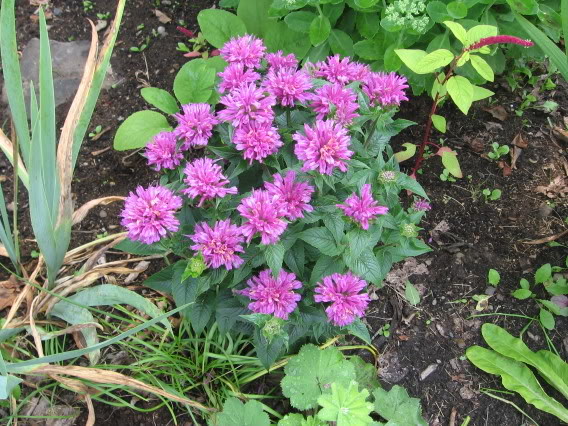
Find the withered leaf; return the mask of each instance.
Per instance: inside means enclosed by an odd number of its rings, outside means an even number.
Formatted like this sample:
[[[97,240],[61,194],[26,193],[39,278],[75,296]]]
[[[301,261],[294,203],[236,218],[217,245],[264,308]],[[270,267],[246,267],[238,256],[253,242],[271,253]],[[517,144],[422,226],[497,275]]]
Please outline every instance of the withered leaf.
[[[514,137],[513,141],[513,145],[514,145],[519,148],[524,149],[528,147],[528,142],[521,132],[520,132]]]
[[[488,112],[495,118],[501,121],[505,121],[508,117],[508,113],[506,109],[501,105],[493,105],[495,106],[491,106],[483,108],[486,112]]]

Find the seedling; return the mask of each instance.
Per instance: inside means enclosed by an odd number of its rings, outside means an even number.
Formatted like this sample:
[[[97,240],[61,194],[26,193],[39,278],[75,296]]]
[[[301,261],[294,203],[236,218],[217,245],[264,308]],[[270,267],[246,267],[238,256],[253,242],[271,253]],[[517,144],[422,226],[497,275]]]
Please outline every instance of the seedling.
[[[107,13],[98,13],[96,14],[97,18],[101,20],[105,20],[109,19],[110,15],[110,12],[105,12]]]
[[[483,196],[484,196],[485,202],[491,201],[495,201],[501,198],[502,192],[501,190],[497,189],[490,190],[489,188],[485,188],[482,192]]]
[[[499,283],[500,281],[500,275],[498,271],[494,269],[489,269],[488,274],[488,283],[496,288]]]
[[[444,182],[448,181],[449,182],[456,182],[456,180],[453,176],[448,169],[444,168],[443,172],[439,175],[440,180],[444,181]]]
[[[492,160],[497,160],[503,156],[507,155],[509,153],[510,149],[508,145],[500,145],[496,142],[491,143],[492,151],[487,154],[488,158]]]
[[[390,337],[390,324],[386,324],[379,330],[378,334],[383,336],[386,338]]]
[[[132,52],[135,52],[140,53],[147,49],[149,42],[149,37],[146,37],[145,42],[143,43],[139,46],[133,46],[128,49]]]
[[[31,257],[34,258],[38,258],[40,256],[40,252],[36,251],[37,250],[32,250],[30,254]]]
[[[82,2],[83,6],[84,12],[88,12],[92,10],[93,10],[94,5],[92,1],[88,0],[85,0]]]
[[[88,134],[89,138],[93,140],[94,139],[102,133],[102,127],[101,125],[97,125],[94,130],[95,131],[91,132]]]
[[[190,44],[179,42],[176,50],[186,53],[184,56],[193,57],[198,57],[200,56],[206,59],[209,57],[208,44],[200,31],[196,37],[193,32],[186,29],[182,27],[178,27],[178,31],[189,37],[188,41]]]

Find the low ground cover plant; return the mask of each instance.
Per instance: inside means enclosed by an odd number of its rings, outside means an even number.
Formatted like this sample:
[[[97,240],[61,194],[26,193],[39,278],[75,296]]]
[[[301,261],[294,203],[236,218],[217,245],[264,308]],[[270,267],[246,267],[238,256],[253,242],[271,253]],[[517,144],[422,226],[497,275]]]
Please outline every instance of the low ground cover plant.
[[[144,150],[149,166],[162,173],[159,185],[136,189],[127,199],[121,218],[130,238],[118,248],[137,253],[174,253],[178,260],[146,281],[147,286],[172,294],[177,304],[194,303],[184,314],[197,332],[215,322],[221,331],[237,330],[251,334],[259,357],[267,367],[286,351],[307,340],[318,340],[339,334],[351,333],[368,342],[370,338],[362,319],[369,301],[368,285],[379,287],[394,262],[429,251],[429,247],[419,238],[419,221],[430,207],[419,183],[400,171],[388,142],[392,136],[413,122],[393,119],[399,104],[405,100],[406,79],[400,75],[372,72],[367,66],[337,56],[300,68],[294,54],[269,53],[260,39],[247,35],[230,40],[219,51],[228,65],[220,74],[217,87],[202,98],[218,100],[217,112],[207,103],[187,103],[172,118],[178,123],[174,129],[157,133]],[[402,190],[410,191],[423,198],[400,198]]]

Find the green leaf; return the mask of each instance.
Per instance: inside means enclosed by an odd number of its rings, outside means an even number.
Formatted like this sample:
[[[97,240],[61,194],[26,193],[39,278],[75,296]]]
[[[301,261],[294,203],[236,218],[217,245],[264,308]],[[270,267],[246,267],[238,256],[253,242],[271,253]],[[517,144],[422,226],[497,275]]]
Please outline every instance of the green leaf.
[[[371,337],[368,329],[366,325],[362,322],[360,318],[356,318],[353,322],[343,328],[348,331],[350,335],[357,337],[367,344],[371,346]]]
[[[355,258],[359,257],[363,251],[368,250],[372,250],[378,241],[380,237],[380,230],[377,232],[373,232],[372,227],[370,232],[359,228],[355,228],[347,233],[347,238],[349,253],[349,255]]]
[[[520,280],[520,285],[522,289],[528,289],[530,288],[530,284],[529,281],[523,278],[523,279]]]
[[[331,25],[329,19],[323,15],[319,15],[314,18],[310,25],[309,31],[309,35],[310,41],[313,46],[318,46],[327,40],[331,32]]]
[[[267,245],[264,250],[264,255],[268,266],[274,275],[278,275],[281,269],[285,253],[285,248],[281,241],[275,244]]]
[[[546,394],[530,369],[523,364],[501,355],[496,352],[477,346],[472,346],[466,350],[466,356],[474,365],[488,373],[501,376],[503,386],[507,389],[518,393],[524,398],[526,402],[541,410],[554,415],[565,422],[568,422],[568,411],[558,402]]]
[[[356,274],[369,281],[379,286],[389,270],[384,270],[381,263],[374,254],[372,250],[368,249],[363,251],[362,251],[360,255],[356,257],[351,256],[347,251],[343,258],[348,267]]]
[[[304,58],[310,49],[311,47],[310,39],[303,33],[290,30],[284,22],[273,22],[267,32],[264,41],[269,51],[275,52],[273,51],[281,50],[286,54],[293,53],[299,59]]]
[[[444,151],[441,156],[442,158],[442,163],[444,166],[454,177],[461,178],[463,177],[457,156],[455,152]]]
[[[330,46],[333,53],[348,57],[354,55],[353,41],[349,35],[343,31],[337,29],[333,29],[329,36],[328,42]]]
[[[353,49],[355,54],[360,57],[367,60],[377,60],[382,58],[381,43],[376,40],[363,40],[358,42],[353,45]]]
[[[410,49],[395,49],[394,51],[403,63],[414,72],[419,74],[421,70],[418,68],[418,64],[423,58],[427,56],[427,52],[422,50]]]
[[[356,17],[356,26],[357,30],[364,38],[369,39],[373,39],[380,29],[380,18],[379,14],[375,13],[358,13]]]
[[[153,139],[154,136],[161,132],[171,131],[172,129],[165,116],[157,112],[148,110],[144,111],[139,111],[134,113],[130,116],[119,126],[114,139],[114,149],[120,151],[142,148]]]
[[[460,24],[456,22],[450,21],[444,21],[443,23],[450,29],[455,37],[465,46],[467,45],[467,33],[464,27]]]
[[[432,20],[438,23],[441,23],[448,20],[452,18],[448,12],[446,5],[440,1],[429,1],[426,9],[428,14]]]
[[[289,399],[292,406],[300,410],[307,410],[316,407],[318,398],[323,394],[330,392],[330,387],[332,383],[347,385],[356,378],[353,364],[346,360],[338,349],[331,347],[321,350],[316,345],[308,344],[303,346],[298,354],[290,359],[284,370],[286,374],[281,383],[283,394]]]
[[[327,256],[320,256],[313,267],[310,279],[310,284],[314,285],[322,278],[333,274],[334,273],[341,273],[345,270],[345,265],[340,261],[331,257]]]
[[[499,284],[500,280],[500,276],[499,272],[494,269],[489,269],[488,274],[488,281],[491,285],[496,287]]]
[[[370,363],[366,362],[360,357],[356,355],[354,355],[349,358],[349,362],[350,362],[354,365],[356,376],[356,381],[359,385],[359,389],[366,389],[370,392],[381,386],[378,379],[378,372],[374,365]]]
[[[491,91],[482,87],[474,85],[472,85],[473,89],[473,95],[472,102],[474,102],[490,97],[494,95],[494,92]]]
[[[373,6],[379,2],[379,0],[354,0],[356,6],[360,8],[365,9],[369,8]]]
[[[195,103],[204,103],[208,101],[213,93],[215,81],[216,71],[205,59],[193,59],[185,64],[178,72],[174,80],[173,89],[175,96],[182,104]]]
[[[274,20],[269,18],[268,12],[272,3],[272,0],[240,0],[237,9],[237,15],[244,23],[248,34],[253,34],[261,38],[264,37],[271,24]]]
[[[432,122],[435,128],[442,133],[446,133],[447,128],[446,125],[446,121],[445,117],[436,114],[432,114]]]
[[[403,188],[414,193],[415,194],[420,196],[420,197],[428,199],[428,197],[423,188],[418,182],[417,180],[405,174],[399,174],[397,177],[397,183]]]
[[[483,38],[492,37],[498,35],[498,28],[494,26],[490,25],[476,25],[468,30],[466,36],[467,43],[465,44],[468,46],[472,44],[477,42]]]
[[[466,116],[473,101],[473,87],[469,80],[462,76],[453,76],[446,82],[446,87],[449,94],[456,105]]]
[[[551,312],[545,309],[541,308],[539,314],[539,318],[541,323],[545,328],[549,330],[553,330],[555,327],[555,322],[554,317]]]
[[[262,404],[254,400],[249,401],[244,404],[238,399],[234,397],[230,397],[224,404],[222,413],[217,414],[216,424],[219,426],[270,426],[270,420],[268,414],[264,412]]]
[[[11,395],[13,391],[23,380],[11,375],[0,375],[0,400],[4,400],[8,399]]]
[[[562,28],[562,33],[565,39],[566,39],[568,32],[568,0],[561,0],[561,11],[560,9],[561,14]],[[565,43],[565,51],[568,56],[568,44]]]
[[[538,13],[539,7],[537,0],[507,0],[507,2],[510,6],[513,11],[518,13],[522,15],[534,15]]]
[[[373,395],[375,399],[375,411],[382,417],[394,425],[425,426],[429,424],[421,417],[421,411],[420,400],[415,398],[410,398],[406,390],[402,387],[396,385],[389,391],[379,388],[374,391]]]
[[[297,236],[301,239],[319,250],[324,254],[328,256],[335,256],[339,254],[343,251],[343,248],[337,246],[334,237],[328,229],[323,227],[315,227],[302,232]]]
[[[305,256],[305,252],[304,243],[300,241],[300,242],[295,243],[291,250],[286,250],[284,256],[284,262],[291,271],[299,277],[302,277],[304,273]]]
[[[407,279],[405,287],[405,296],[407,300],[411,305],[415,306],[419,304],[420,302],[420,295],[418,291],[414,285],[409,281]]]
[[[533,295],[532,291],[528,289],[516,289],[512,294],[512,296],[519,300],[523,300],[527,299]]]
[[[340,244],[344,236],[344,230],[345,222],[341,214],[338,212],[336,213],[328,213],[323,216],[323,221],[325,226],[331,233],[334,237],[337,244]]]
[[[403,151],[401,151],[394,154],[395,159],[399,162],[399,163],[407,160],[414,156],[416,152],[417,146],[414,144],[410,143],[406,142],[408,143],[403,143],[402,146],[406,149]]]
[[[199,12],[197,16],[197,20],[204,38],[212,45],[217,48],[221,48],[224,44],[232,38],[246,34],[247,30],[245,24],[241,18],[229,12],[218,9],[204,9]]]
[[[309,33],[311,24],[317,16],[311,12],[302,11],[298,11],[289,13],[284,19],[284,21],[289,28],[295,31],[302,33]]]
[[[172,289],[175,272],[176,268],[176,264],[172,264],[164,268],[158,272],[154,274],[148,278],[142,283],[143,285],[158,291],[171,294],[173,293]]]
[[[494,81],[494,75],[493,71],[491,67],[484,59],[479,56],[475,55],[470,55],[470,61],[475,70],[486,80],[490,81]]]
[[[455,19],[462,19],[466,17],[467,16],[468,8],[466,4],[462,1],[458,0],[459,1],[453,1],[448,4],[447,5],[447,10],[451,17]]]
[[[445,66],[449,64],[454,59],[454,55],[449,50],[445,49],[437,49],[423,57],[417,62],[415,66],[416,70],[412,70],[419,74],[428,74],[433,72],[437,69]]]
[[[166,253],[166,249],[162,245],[158,243],[148,245],[143,243],[139,241],[133,241],[129,239],[125,239],[115,246],[114,245],[114,249],[122,251],[127,253],[146,256],[149,255],[162,254]]]
[[[535,273],[535,284],[538,284],[543,283],[547,281],[552,278],[552,268],[550,264],[545,264],[540,267]]]
[[[359,391],[357,382],[353,381],[346,386],[335,383],[331,383],[331,394],[323,395],[318,398],[318,403],[322,408],[317,415],[320,419],[333,422],[339,426],[366,426],[374,420],[369,416],[373,408],[373,404],[366,401],[369,396],[367,388]]]
[[[142,97],[149,103],[163,112],[167,114],[174,114],[180,111],[176,99],[168,92],[162,89],[152,87],[142,88],[141,93]]]

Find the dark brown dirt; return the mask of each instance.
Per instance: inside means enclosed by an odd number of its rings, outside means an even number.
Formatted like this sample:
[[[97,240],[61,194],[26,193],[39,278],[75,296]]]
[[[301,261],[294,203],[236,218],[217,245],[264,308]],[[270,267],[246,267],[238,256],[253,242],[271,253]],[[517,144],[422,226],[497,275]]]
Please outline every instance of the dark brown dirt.
[[[547,92],[542,96],[560,103],[560,109],[552,116],[536,110],[527,110],[521,118],[513,112],[523,100],[498,84],[492,89],[498,93],[496,104],[508,110],[508,119],[500,121],[477,105],[467,118],[447,104],[440,112],[448,118],[449,131],[446,135],[436,134],[434,140],[443,137],[446,145],[457,151],[465,178],[453,183],[440,181],[441,165],[437,157],[425,162],[423,174],[418,177],[432,200],[433,209],[426,217],[422,234],[434,251],[416,260],[427,268],[426,274],[410,274],[409,279],[422,290],[422,303],[415,309],[401,299],[395,279],[379,292],[367,318],[374,335],[387,323],[391,324],[390,337],[377,336],[373,342],[381,351],[381,375],[386,387],[396,384],[406,387],[412,396],[421,398],[425,416],[431,425],[447,425],[454,410],[457,426],[469,415],[472,425],[515,425],[530,424],[515,408],[480,393],[481,388],[503,389],[499,381],[479,371],[463,359],[465,349],[474,344],[482,344],[479,328],[484,321],[493,321],[517,335],[528,321],[505,316],[471,317],[477,314],[511,313],[535,316],[538,310],[534,300],[518,301],[510,295],[521,277],[528,277],[542,264],[562,265],[568,252],[561,247],[553,248],[544,245],[527,245],[522,242],[556,234],[566,229],[567,204],[565,199],[550,199],[534,190],[565,172],[566,146],[550,138],[547,117],[558,123],[568,114],[565,87],[560,85],[555,92]],[[196,30],[195,15],[199,10],[212,4],[210,0],[174,1],[158,8],[175,20],[171,24],[161,24],[153,13],[154,0],[129,0],[112,62],[114,71],[122,81],[118,86],[103,93],[92,121],[91,129],[98,125],[111,129],[96,141],[86,140],[82,148],[73,185],[77,206],[95,198],[110,195],[125,195],[138,184],[145,185],[158,177],[146,167],[142,156],[112,151],[112,137],[121,120],[147,105],[139,95],[140,77],[156,87],[170,90],[176,71],[187,60],[174,47],[185,38],[175,30],[176,22],[183,18],[189,29]],[[51,4],[63,12],[50,20],[50,37],[62,41],[88,38],[87,17],[96,20],[96,14],[114,11],[115,0],[96,0],[93,11],[85,12],[81,1],[55,0]],[[106,231],[110,233],[118,231],[119,204],[94,209],[74,232],[72,245],[77,246]],[[146,414],[95,404],[98,425],[133,424],[164,425],[173,422],[166,409]],[[497,164],[481,155],[488,152],[491,141],[510,145],[520,131],[528,143],[510,176],[505,177]],[[37,34],[37,26],[30,18],[35,9],[28,1],[18,2],[20,46]],[[487,272],[490,267],[501,272],[501,281],[485,310],[476,312],[472,295],[488,293]],[[423,123],[430,105],[428,98],[419,98],[405,104],[398,116]],[[556,425],[557,420],[529,406],[516,396],[501,395],[516,403],[541,425]],[[567,358],[566,319],[557,319],[557,327],[549,335],[563,357]],[[140,46],[145,36],[161,25],[165,27],[168,36],[153,38],[145,54],[129,52],[130,46]],[[546,347],[542,332],[534,323],[527,329],[525,341],[535,349]],[[422,128],[420,124],[408,129],[396,139],[395,144],[420,141]],[[503,197],[499,201],[485,202],[480,192],[485,188],[501,188]],[[31,235],[23,204],[23,235]],[[420,374],[428,367],[436,365],[434,371],[421,381]],[[37,247],[27,240],[25,254]],[[0,172],[7,175],[9,186],[10,171],[4,166]],[[440,224],[445,225],[443,233],[433,231]],[[137,27],[144,23],[144,30],[137,36]],[[84,424],[85,414],[76,423]],[[62,115],[68,105],[61,108]]]

